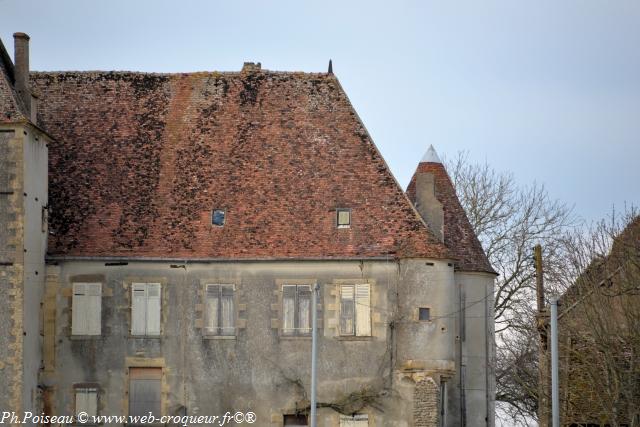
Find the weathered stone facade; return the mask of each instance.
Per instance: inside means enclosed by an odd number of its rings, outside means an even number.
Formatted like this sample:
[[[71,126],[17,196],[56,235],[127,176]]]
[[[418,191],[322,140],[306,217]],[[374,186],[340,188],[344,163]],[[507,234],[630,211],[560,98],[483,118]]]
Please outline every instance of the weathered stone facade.
[[[398,186],[333,73],[286,73],[261,70],[259,65],[245,66],[241,73],[198,73],[167,75],[104,72],[34,73],[25,80],[25,59],[14,69],[3,53],[2,105],[5,111],[0,138],[7,190],[1,189],[0,223],[3,239],[0,294],[13,308],[0,314],[1,370],[16,383],[0,392],[0,404],[16,412],[31,410],[49,415],[73,415],[85,407],[100,416],[126,416],[152,401],[162,416],[219,416],[237,411],[254,412],[259,426],[293,425],[309,413],[311,340],[304,327],[306,292],[318,285],[319,362],[318,367],[319,426],[493,426],[492,345],[493,272],[470,228],[441,163],[422,162],[417,171],[418,192],[405,194]],[[340,208],[349,212],[348,223],[342,226],[336,214]],[[28,52],[28,36],[19,33],[20,52]],[[214,223],[214,212],[221,209],[225,215],[224,223]],[[25,105],[33,90],[40,103]]]
[[[39,309],[44,282],[44,259],[46,244],[46,228],[42,217],[47,207],[47,136],[39,129],[27,123],[9,125],[0,123],[0,298],[4,302],[6,309],[0,312],[0,375],[8,381],[0,393],[0,408],[10,408],[18,412],[38,410],[39,406],[38,376],[40,364],[40,349],[41,337]]]

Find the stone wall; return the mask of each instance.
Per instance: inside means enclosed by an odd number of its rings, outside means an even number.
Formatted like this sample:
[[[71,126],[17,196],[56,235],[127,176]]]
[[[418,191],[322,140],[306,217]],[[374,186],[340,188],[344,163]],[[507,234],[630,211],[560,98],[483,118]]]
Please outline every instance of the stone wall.
[[[414,427],[439,427],[440,396],[438,384],[430,377],[426,377],[417,383],[415,387],[414,408]]]
[[[23,230],[22,205],[22,133],[20,129],[0,128],[0,300],[4,302],[5,309],[0,310],[0,374],[6,387],[0,388],[0,409],[20,411],[22,407],[22,334],[23,304],[22,281],[23,277],[22,234]]]
[[[405,381],[409,386],[400,393],[395,391],[405,386],[395,382],[395,372],[426,365],[433,369],[453,369],[452,351],[453,339],[450,329],[419,322],[397,312],[397,289],[411,290],[430,282],[419,296],[445,311],[450,297],[446,291],[452,270],[444,261],[432,261],[433,266],[416,260],[408,269],[404,261],[318,261],[189,263],[173,269],[169,261],[128,262],[124,265],[104,265],[110,262],[60,260],[48,267],[45,297],[45,371],[42,382],[53,392],[51,403],[52,413],[64,415],[74,412],[73,384],[91,382],[100,384],[99,414],[127,415],[128,369],[137,366],[154,366],[163,368],[163,409],[169,415],[181,411],[198,415],[214,415],[236,410],[251,410],[257,414],[259,425],[282,426],[283,415],[308,410],[311,341],[306,337],[286,337],[281,335],[279,285],[286,283],[317,283],[321,285],[319,313],[318,401],[322,408],[319,426],[334,426],[338,421],[338,412],[368,414],[370,426],[412,426],[414,404],[422,405],[421,413],[428,416],[433,398],[425,388],[414,397],[412,381]],[[238,331],[229,339],[208,339],[202,336],[202,290],[205,283],[235,284]],[[162,336],[158,338],[132,337],[129,332],[131,284],[134,280],[163,283]],[[345,337],[338,334],[338,284],[350,282],[371,284],[372,337]],[[102,335],[85,339],[71,336],[72,284],[77,281],[100,281],[103,285],[102,310]],[[406,295],[402,307],[410,314],[418,308]],[[408,331],[401,334],[389,325],[400,318]],[[396,359],[397,355],[416,354],[422,351],[419,361]],[[418,349],[409,339],[439,344]],[[416,399],[427,398],[424,404]]]

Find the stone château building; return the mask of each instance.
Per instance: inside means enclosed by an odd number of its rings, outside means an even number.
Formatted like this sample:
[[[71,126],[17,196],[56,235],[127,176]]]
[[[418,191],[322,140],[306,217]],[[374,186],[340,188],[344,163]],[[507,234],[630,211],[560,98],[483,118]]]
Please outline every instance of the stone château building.
[[[495,275],[461,207],[449,177],[432,148],[421,161],[406,193],[399,187],[331,69],[326,73],[274,72],[261,69],[260,64],[245,63],[241,71],[162,74],[131,72],[30,72],[27,34],[15,33],[15,65],[2,45],[0,80],[0,296],[6,305],[0,316],[0,375],[8,380],[0,393],[0,409],[67,416],[82,411],[94,415],[222,415],[228,411],[252,411],[259,426],[306,425],[309,409],[311,292],[319,286],[318,426],[493,426],[494,407],[492,298]]]

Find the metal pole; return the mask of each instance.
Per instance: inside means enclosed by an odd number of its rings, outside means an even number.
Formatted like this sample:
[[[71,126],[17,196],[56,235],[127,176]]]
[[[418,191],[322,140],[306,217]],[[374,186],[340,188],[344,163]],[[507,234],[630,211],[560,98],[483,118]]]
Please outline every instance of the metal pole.
[[[551,349],[552,381],[552,427],[559,427],[559,389],[558,360],[558,326],[557,322],[558,318],[558,304],[557,297],[553,296],[550,301],[551,305]]]
[[[312,350],[311,373],[311,400],[310,404],[311,408],[310,412],[311,422],[311,427],[316,427],[317,423],[316,412],[316,393],[317,371],[317,298],[319,291],[319,285],[316,284],[313,291],[312,296]]]

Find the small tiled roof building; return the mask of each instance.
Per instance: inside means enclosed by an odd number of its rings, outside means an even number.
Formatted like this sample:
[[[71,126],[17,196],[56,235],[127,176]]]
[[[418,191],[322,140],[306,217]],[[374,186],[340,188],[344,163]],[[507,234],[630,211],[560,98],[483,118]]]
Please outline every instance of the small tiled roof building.
[[[406,193],[398,185],[332,70],[326,73],[274,72],[246,62],[241,71],[168,74],[129,72],[29,72],[27,35],[16,34],[15,66],[2,46],[0,146],[7,172],[0,176],[0,224],[4,230],[0,277],[10,310],[3,312],[0,340],[14,345],[0,347],[0,372],[22,380],[0,392],[0,407],[56,415],[85,412],[91,415],[220,416],[229,411],[252,412],[260,426],[301,425],[309,416],[312,294],[317,292],[319,425],[493,426],[493,271],[455,194],[453,185],[432,147],[420,163]]]

